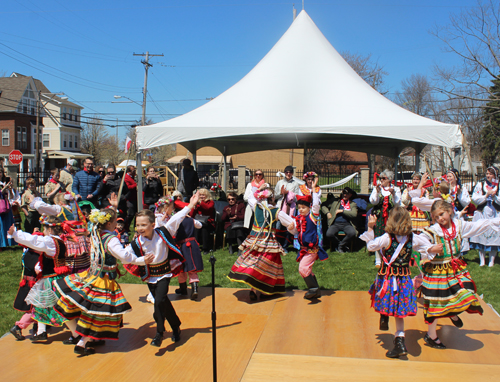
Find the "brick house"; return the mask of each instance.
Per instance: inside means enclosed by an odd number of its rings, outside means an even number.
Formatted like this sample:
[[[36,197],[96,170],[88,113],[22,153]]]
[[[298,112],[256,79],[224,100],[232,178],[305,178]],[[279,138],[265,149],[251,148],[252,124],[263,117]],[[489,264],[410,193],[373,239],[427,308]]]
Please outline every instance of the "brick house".
[[[15,149],[21,151],[24,157],[21,169],[32,169],[35,165],[34,161],[36,149],[38,96],[40,98],[39,141],[39,147],[43,152],[41,165],[47,168],[64,167],[67,159],[85,157],[85,155],[80,153],[80,118],[82,107],[52,93],[41,81],[34,78],[16,73],[12,73],[11,77],[0,77],[0,129],[2,140],[0,147],[0,157],[7,158],[9,153]]]

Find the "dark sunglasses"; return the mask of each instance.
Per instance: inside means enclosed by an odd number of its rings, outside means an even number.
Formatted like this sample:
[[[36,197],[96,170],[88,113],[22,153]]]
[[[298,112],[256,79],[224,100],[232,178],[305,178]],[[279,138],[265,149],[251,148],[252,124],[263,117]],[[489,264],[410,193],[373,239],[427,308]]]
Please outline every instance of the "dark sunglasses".
[[[233,198],[227,198],[228,201],[234,201],[237,199]]]
[[[253,175],[258,176],[263,176],[263,173],[256,173]]]
[[[110,175],[112,175],[116,173],[113,171],[109,172],[108,170],[107,174]]]
[[[293,172],[291,171],[285,171],[285,174],[293,174]]]
[[[389,178],[385,177],[381,177],[378,179],[382,180],[386,180]]]

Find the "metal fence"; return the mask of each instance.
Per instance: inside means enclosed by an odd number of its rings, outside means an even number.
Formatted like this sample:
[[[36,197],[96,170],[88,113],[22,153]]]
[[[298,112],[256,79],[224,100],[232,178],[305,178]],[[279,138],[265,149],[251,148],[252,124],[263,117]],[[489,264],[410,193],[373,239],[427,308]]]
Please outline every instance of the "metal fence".
[[[25,191],[26,185],[26,181],[29,177],[35,179],[37,191],[44,196],[45,194],[45,185],[48,181],[51,175],[50,170],[46,170],[30,171],[26,170],[18,173],[18,191],[21,195]]]

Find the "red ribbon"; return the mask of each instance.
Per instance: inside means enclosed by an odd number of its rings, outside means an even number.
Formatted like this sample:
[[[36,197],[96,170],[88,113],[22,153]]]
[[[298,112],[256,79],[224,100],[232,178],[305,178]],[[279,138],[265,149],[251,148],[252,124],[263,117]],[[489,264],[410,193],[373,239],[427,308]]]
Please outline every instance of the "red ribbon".
[[[377,180],[380,174],[376,172],[375,172],[373,176],[373,186],[377,186]]]
[[[384,226],[387,224],[389,204],[389,196],[385,196],[383,201],[383,205],[382,216],[384,220]]]

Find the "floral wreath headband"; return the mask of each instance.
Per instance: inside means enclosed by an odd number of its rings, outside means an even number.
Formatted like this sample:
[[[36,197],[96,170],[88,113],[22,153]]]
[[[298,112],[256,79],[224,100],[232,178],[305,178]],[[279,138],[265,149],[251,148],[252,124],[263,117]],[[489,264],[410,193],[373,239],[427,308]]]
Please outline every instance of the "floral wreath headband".
[[[155,208],[158,209],[162,207],[163,206],[172,204],[174,201],[173,197],[171,196],[169,196],[169,197],[165,199],[161,199],[156,202],[155,204]]]
[[[104,224],[110,221],[112,216],[111,213],[108,213],[104,211],[101,211],[97,209],[93,209],[90,214],[88,219],[93,223],[96,224]]]
[[[44,215],[42,216],[40,216],[39,220],[41,224],[46,226],[51,227],[61,226],[61,223],[63,222],[50,223],[47,221],[48,217],[49,216]]]
[[[317,178],[318,176],[318,174],[312,171],[308,172],[304,174],[303,173],[303,178],[304,180],[308,178],[309,177]]]
[[[257,191],[254,194],[254,195],[257,200],[267,199],[273,197],[274,195],[272,191],[268,189],[263,189],[265,190]]]

